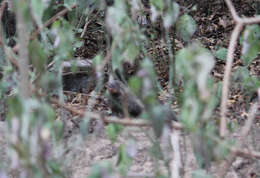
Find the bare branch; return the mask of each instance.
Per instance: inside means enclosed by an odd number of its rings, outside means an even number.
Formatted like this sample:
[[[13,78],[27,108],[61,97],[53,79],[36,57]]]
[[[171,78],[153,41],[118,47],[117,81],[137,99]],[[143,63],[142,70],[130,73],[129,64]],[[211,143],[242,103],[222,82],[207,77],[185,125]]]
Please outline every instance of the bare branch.
[[[19,88],[21,97],[26,98],[28,98],[30,95],[29,84],[29,60],[28,47],[29,37],[28,30],[26,25],[27,25],[25,18],[25,7],[18,7],[20,8],[16,8],[17,27],[18,37],[18,42],[20,47],[19,50],[19,58],[18,62],[19,76]],[[21,0],[16,2],[19,6],[20,3],[25,4],[24,0]]]
[[[80,36],[82,39],[86,33],[87,28],[90,21],[89,20],[90,15],[92,15],[92,14],[94,10],[95,9],[91,9],[87,16],[85,20],[85,26],[84,24],[83,30]]]
[[[171,164],[171,178],[179,178],[180,176],[181,159],[181,156],[179,142],[180,132],[176,130],[172,130],[174,131],[171,131],[171,143],[173,150],[173,158]]]
[[[45,23],[42,27],[37,30],[31,35],[30,40],[33,40],[42,30],[50,25],[60,17],[65,15],[68,11],[78,6],[76,5],[78,4],[74,4],[72,5],[68,8],[66,8],[61,11],[45,22]]]
[[[243,25],[252,24],[259,23],[260,21],[260,17],[259,15],[254,17],[246,18],[248,17],[242,17],[244,18],[239,17],[231,1],[229,0],[225,0],[226,3],[228,7],[230,12],[231,12],[232,17],[236,23],[242,23]]]
[[[226,125],[227,123],[226,118],[227,106],[229,83],[231,72],[234,52],[237,44],[237,40],[242,29],[244,25],[248,24],[259,23],[260,21],[260,16],[253,17],[247,18],[241,18],[238,16],[236,11],[231,1],[229,0],[225,0],[226,3],[232,15],[232,16],[236,23],[236,25],[232,33],[231,39],[229,45],[227,57],[227,62],[225,70],[223,85],[222,91],[221,108],[221,119],[220,124],[219,133],[221,137],[225,137],[227,133]]]
[[[53,98],[51,98],[50,101],[55,104],[68,110],[69,111],[82,117],[86,116],[88,117],[97,119],[102,120],[107,123],[115,123],[127,126],[131,126],[146,127],[151,127],[151,123],[147,120],[139,118],[119,118],[111,116],[109,117],[105,117],[102,115],[97,113],[91,112],[84,112],[73,108],[73,107],[60,103],[57,99]],[[174,122],[172,127],[177,130],[183,130],[183,128],[182,124],[175,122]]]
[[[233,18],[236,22],[239,22],[240,21],[240,17],[238,16],[236,11],[231,1],[229,0],[225,0],[225,4],[226,3],[229,10],[230,11]]]
[[[225,136],[227,133],[226,125],[227,121],[226,120],[227,104],[229,87],[229,82],[231,74],[232,65],[234,56],[233,57],[234,53],[237,43],[237,40],[242,29],[243,25],[240,23],[238,23],[235,27],[232,33],[231,38],[228,49],[226,66],[224,76],[223,86],[222,90],[221,109],[221,115],[220,128],[219,133],[221,137],[225,137]]]
[[[231,146],[230,151],[238,156],[247,158],[252,159],[260,159],[260,152],[259,152],[248,150],[237,149],[237,148],[232,147]]]
[[[248,18],[240,18],[240,22],[246,25],[251,24],[259,23],[260,21],[260,16],[259,15],[254,17]]]

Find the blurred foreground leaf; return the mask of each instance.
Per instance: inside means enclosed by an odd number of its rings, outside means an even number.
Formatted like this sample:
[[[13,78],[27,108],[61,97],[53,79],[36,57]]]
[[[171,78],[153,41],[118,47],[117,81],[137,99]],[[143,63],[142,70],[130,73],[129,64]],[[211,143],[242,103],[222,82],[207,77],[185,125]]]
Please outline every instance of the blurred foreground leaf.
[[[197,27],[196,23],[192,17],[187,14],[183,14],[185,15],[182,15],[179,19],[176,24],[176,29],[177,35],[181,38],[186,42],[188,42],[191,38],[195,32],[197,28]]]
[[[115,141],[117,137],[117,136],[121,131],[123,128],[123,126],[116,124],[108,124],[110,125],[106,126],[106,133],[107,133],[109,138],[113,141]]]
[[[123,176],[126,176],[127,172],[128,171],[130,166],[132,162],[132,160],[128,154],[127,153],[127,149],[126,151],[125,145],[123,145],[121,144],[118,150],[118,155],[117,164],[122,175],[123,173]]]
[[[197,171],[193,171],[192,176],[192,178],[214,178],[208,174],[205,170],[195,170]]]
[[[248,66],[252,61],[252,60],[256,58],[260,49],[260,29],[259,25],[249,25],[251,26],[247,26],[243,33],[240,43],[242,44],[242,56],[241,58],[244,65]]]
[[[213,52],[213,55],[217,58],[222,60],[226,60],[227,53],[227,49],[225,48],[219,48],[219,49]]]

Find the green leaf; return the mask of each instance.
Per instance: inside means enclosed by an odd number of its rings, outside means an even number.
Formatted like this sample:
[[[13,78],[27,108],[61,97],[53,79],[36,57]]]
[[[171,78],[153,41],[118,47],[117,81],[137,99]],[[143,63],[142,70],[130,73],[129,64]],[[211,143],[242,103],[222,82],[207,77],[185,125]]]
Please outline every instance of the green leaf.
[[[243,47],[242,48],[242,56],[241,58],[244,65],[248,66],[252,61],[252,60],[256,58],[260,49],[260,27],[257,25],[250,25],[249,27],[248,25],[243,33],[243,34],[241,42]]]
[[[207,49],[204,48],[200,46],[200,44],[195,43],[191,45],[190,45],[186,48],[184,48],[180,50],[176,53],[176,66],[178,73],[182,75],[188,80],[192,79],[190,78],[197,79],[199,83],[203,83],[206,81],[202,78],[204,77],[208,78],[208,75],[214,66],[215,62],[214,58]]]
[[[17,96],[13,96],[15,97],[10,97],[8,100],[8,114],[9,118],[11,118],[15,116],[17,117],[21,117],[22,114],[24,109],[22,99]]]
[[[106,17],[106,24],[110,31],[112,35],[118,35],[122,30],[122,23],[123,25],[126,21],[124,20],[128,18],[125,7],[125,3],[122,1],[115,1],[115,5],[114,6],[108,7]]]
[[[239,67],[234,74],[233,79],[233,80],[237,82],[241,82],[249,79],[250,78],[250,74],[248,69],[245,67]]]
[[[77,0],[64,0],[64,6],[67,7],[71,6],[71,5],[75,4],[75,1]],[[82,1],[81,0],[81,2],[82,2]]]
[[[161,147],[159,143],[157,142],[155,142],[149,150],[149,152],[152,158],[153,157],[154,157],[160,160],[163,160],[163,156]]]
[[[141,78],[137,77],[131,77],[128,83],[129,83],[129,85],[132,91],[136,94],[138,94],[138,92],[141,88],[142,84],[142,82]]]
[[[121,63],[124,59],[122,55],[121,54],[121,50],[117,48],[116,48],[114,52],[113,51],[112,60],[112,68],[113,70],[118,69],[121,67]]]
[[[32,13],[35,19],[37,24],[38,24],[38,26],[42,27],[42,18],[44,11],[45,7],[44,5],[44,1],[42,0],[33,0],[31,1]]]
[[[117,164],[119,168],[120,171],[124,176],[125,177],[127,173],[127,171],[129,168],[132,162],[132,160],[127,153],[127,152],[125,147],[126,146],[121,144],[118,150],[118,157]]]
[[[29,51],[30,59],[31,59],[34,66],[35,68],[36,66],[37,71],[41,73],[42,72],[45,70],[45,65],[47,61],[48,58],[47,57],[43,47],[41,45],[37,39],[32,41],[29,44]]]
[[[185,41],[189,41],[191,37],[192,37],[195,32],[197,27],[196,23],[192,17],[186,14],[182,16],[181,16],[177,22],[176,27],[176,29],[177,35]]]
[[[127,60],[132,61],[134,60],[139,53],[139,47],[135,44],[132,42],[132,43],[130,42],[127,46],[126,50]]]
[[[215,95],[217,99],[217,103],[220,103],[222,94],[222,90],[223,84],[222,86],[222,81],[218,81],[220,82],[216,82],[215,85],[216,88]]]
[[[217,58],[222,60],[226,60],[227,53],[227,49],[225,48],[219,48],[218,50],[213,52],[213,55]]]
[[[106,131],[109,138],[113,141],[115,141],[117,137],[117,136],[121,131],[123,128],[123,126],[116,124],[110,124],[106,127]]]
[[[92,6],[97,4],[98,1],[94,0],[76,0],[77,4],[79,4],[79,9],[82,10],[87,8],[92,5]]]
[[[102,64],[102,60],[103,58],[101,54],[96,55],[92,60],[93,64],[93,66],[95,66],[96,67]]]
[[[41,77],[40,82],[41,86],[48,94],[52,93],[56,91],[61,87],[61,83],[58,76],[57,75],[57,74],[52,73],[48,72],[44,74]]]
[[[171,8],[169,8],[165,15],[164,19],[163,17],[163,22],[164,26],[166,29],[170,27],[176,22],[179,15],[180,9],[179,5],[175,2],[172,2],[172,4]]]
[[[166,114],[165,106],[157,105],[158,106],[154,106],[151,110],[149,114],[151,114],[150,117],[150,118],[152,125],[155,135],[159,138],[160,137],[162,133],[165,120],[165,117],[167,113]]]
[[[231,132],[235,132],[239,127],[238,121],[236,119],[235,121],[229,122],[227,125],[227,127],[230,132],[231,134]]]
[[[89,122],[91,122],[89,118],[88,118],[86,115],[80,123],[80,132],[82,137],[85,137],[88,133],[90,126],[91,128],[91,123]]]
[[[58,178],[64,178],[65,176],[63,172],[60,164],[51,160],[52,161],[48,161],[48,169],[52,174],[53,177]]]
[[[256,91],[259,86],[260,88],[260,81],[258,77],[252,76],[250,74],[249,69],[248,71],[247,67],[239,67],[232,77],[233,82],[239,83],[234,86],[239,85],[236,87],[240,87],[242,90],[244,95],[251,95]]]
[[[152,0],[151,3],[153,5],[159,10],[162,11],[163,10],[165,5],[164,0]]]
[[[63,131],[64,126],[62,121],[58,120],[60,121],[57,121],[55,122],[53,127],[54,129],[53,128],[53,133],[52,133],[55,139],[58,140],[62,139],[64,135],[64,129]]]
[[[218,160],[224,160],[228,155],[230,153],[228,148],[232,146],[231,145],[227,143],[225,143],[224,140],[222,144],[220,144],[216,145],[214,149],[214,154]],[[235,131],[234,129],[233,131]]]
[[[181,75],[185,81],[193,82],[197,82],[193,84],[196,85],[194,84],[198,85],[196,86],[199,92],[200,99],[205,100],[205,101],[209,99],[210,93],[208,86],[209,78],[210,80],[210,75],[209,75],[215,63],[214,57],[212,56],[208,50],[202,47],[198,44],[195,43],[177,52],[176,59],[176,65],[177,73]],[[194,88],[194,85],[193,87],[190,88]]]
[[[96,164],[91,168],[91,172],[89,176],[87,177],[90,178],[99,178],[108,177],[112,177],[111,175],[112,171],[113,171],[110,163],[106,162],[103,164]]]
[[[192,176],[192,178],[212,178],[212,176],[208,174],[207,173],[205,170],[200,169],[198,170],[193,171]]]
[[[37,114],[39,114],[37,118],[39,119],[37,120],[42,119],[43,119],[43,122],[46,123],[48,122],[51,123],[55,121],[56,114],[53,108],[49,105],[45,103],[39,103],[39,110]]]
[[[242,56],[241,58],[244,65],[248,66],[257,56],[260,49],[260,45],[257,43],[256,43],[252,45],[251,46],[248,51],[248,52],[243,55]]]
[[[51,31],[54,38],[54,44],[53,46],[55,50],[57,55],[54,57],[58,60],[67,60],[73,57],[73,44],[75,43],[76,39],[75,39],[73,30],[71,24],[65,20],[60,19],[62,20],[59,21],[55,21],[52,26]]]
[[[181,111],[181,119],[185,127],[186,128],[191,131],[194,131],[200,128],[196,127],[198,126],[200,117],[200,110],[201,112],[200,103],[193,97],[189,95],[191,95],[189,91],[185,91],[184,95],[186,95],[183,104]],[[186,94],[187,93],[189,94]]]

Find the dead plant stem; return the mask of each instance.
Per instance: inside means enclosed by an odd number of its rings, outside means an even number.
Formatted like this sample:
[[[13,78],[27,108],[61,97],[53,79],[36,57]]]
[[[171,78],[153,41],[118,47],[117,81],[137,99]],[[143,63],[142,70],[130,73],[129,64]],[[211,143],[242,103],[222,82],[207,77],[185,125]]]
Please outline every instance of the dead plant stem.
[[[225,69],[223,85],[222,91],[221,108],[221,112],[220,131],[219,129],[220,135],[221,137],[225,137],[227,133],[227,130],[226,125],[227,123],[226,118],[227,106],[229,87],[229,83],[231,72],[233,62],[234,54],[235,49],[237,44],[237,40],[242,29],[242,26],[244,26],[240,23],[238,23],[235,27],[232,33],[231,38],[228,49],[226,66]]]

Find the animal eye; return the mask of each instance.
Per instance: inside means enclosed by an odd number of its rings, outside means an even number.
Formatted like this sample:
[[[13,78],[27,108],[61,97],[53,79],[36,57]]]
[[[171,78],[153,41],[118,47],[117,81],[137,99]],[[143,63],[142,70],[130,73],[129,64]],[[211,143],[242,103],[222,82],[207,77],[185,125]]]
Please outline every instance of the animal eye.
[[[128,69],[132,66],[131,65],[129,62],[125,62],[124,65],[125,68]]]

